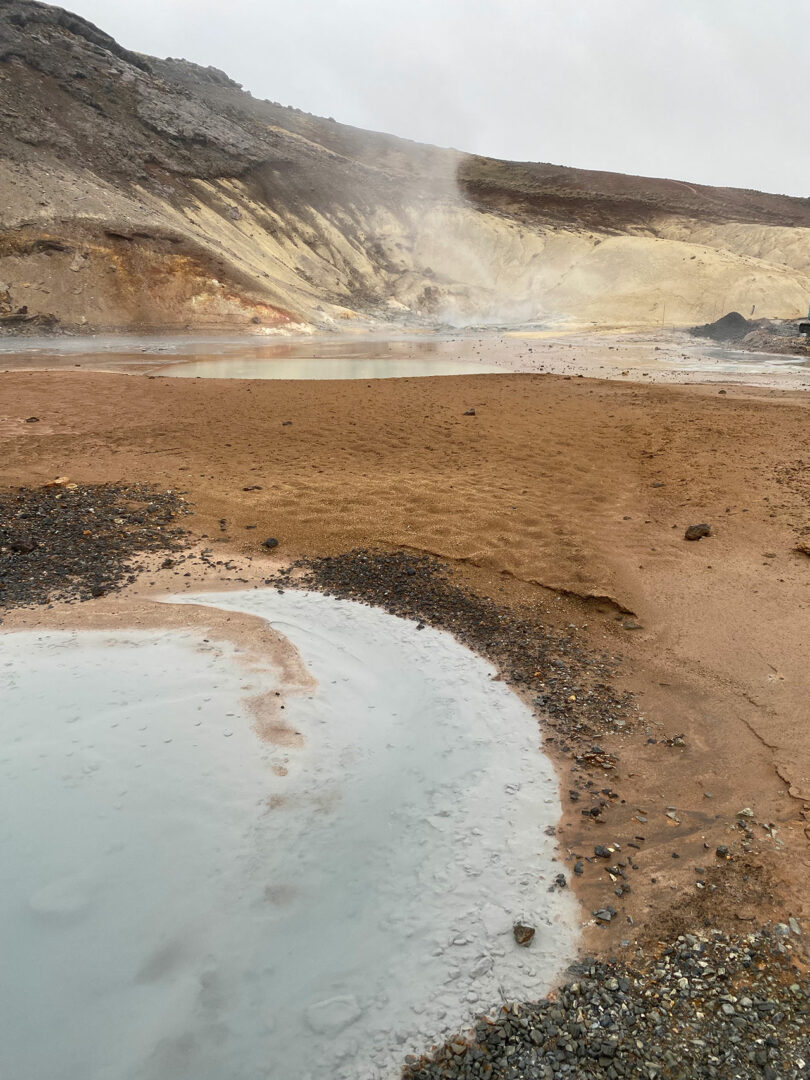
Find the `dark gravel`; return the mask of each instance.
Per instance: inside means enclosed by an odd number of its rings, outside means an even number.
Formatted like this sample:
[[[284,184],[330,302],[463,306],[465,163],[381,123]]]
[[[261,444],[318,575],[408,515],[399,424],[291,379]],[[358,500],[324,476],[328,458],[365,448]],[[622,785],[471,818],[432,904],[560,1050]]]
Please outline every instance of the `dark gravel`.
[[[0,609],[26,607],[67,600],[85,600],[116,590],[135,580],[138,571],[137,556],[149,552],[176,551],[185,546],[185,531],[174,522],[189,511],[180,494],[143,485],[51,485],[39,487],[0,490]]]
[[[614,658],[593,654],[572,636],[538,620],[522,617],[491,600],[464,589],[452,580],[449,567],[433,557],[360,549],[333,557],[298,561],[271,580],[275,585],[317,589],[329,595],[361,601],[409,619],[446,630],[492,662],[511,685],[528,692],[531,702],[544,713],[544,723],[577,743],[588,742],[583,754],[600,756],[601,750],[589,741],[608,730],[627,730],[636,713],[630,696],[617,694],[608,682],[617,666]]]
[[[453,1038],[430,1057],[407,1060],[402,1080],[557,1080],[562,1077],[613,1080],[733,1080],[758,1077],[767,1080],[806,1080],[810,1075],[810,981],[794,955],[796,936],[786,924],[731,939],[718,931],[680,936],[669,948],[629,963],[585,961],[569,970],[570,979],[557,993],[538,1003],[504,1006],[493,1019],[480,1018],[472,1031]]]

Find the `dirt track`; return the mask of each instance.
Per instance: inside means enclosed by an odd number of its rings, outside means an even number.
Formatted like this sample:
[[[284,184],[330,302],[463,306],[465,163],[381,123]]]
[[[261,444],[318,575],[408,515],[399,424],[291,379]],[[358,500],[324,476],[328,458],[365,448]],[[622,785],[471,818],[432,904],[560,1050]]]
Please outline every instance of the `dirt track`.
[[[189,527],[207,536],[223,561],[234,552],[262,561],[262,539],[277,536],[280,556],[317,555],[374,545],[434,553],[453,561],[464,584],[520,611],[530,610],[559,626],[574,625],[584,644],[622,658],[621,688],[633,691],[644,719],[638,731],[599,739],[620,760],[614,772],[593,772],[594,787],[615,790],[599,821],[582,814],[588,802],[568,802],[572,760],[555,744],[567,817],[560,830],[561,852],[592,855],[594,846],[644,836],[632,857],[639,867],[609,929],[591,930],[593,948],[605,948],[646,928],[657,934],[671,920],[724,922],[742,929],[765,918],[810,917],[806,896],[810,868],[810,741],[806,713],[806,643],[810,637],[810,559],[793,550],[799,536],[810,533],[810,455],[806,398],[730,387],[656,387],[544,376],[512,375],[364,382],[301,383],[176,380],[83,373],[19,372],[0,375],[0,485],[37,484],[65,474],[78,481],[149,482],[186,491],[197,512]],[[575,880],[587,912],[610,901],[614,886],[598,858]],[[685,526],[706,521],[714,536],[692,544],[683,540]],[[716,859],[717,845],[730,847],[731,862]],[[683,734],[684,745],[668,746],[663,739]]]

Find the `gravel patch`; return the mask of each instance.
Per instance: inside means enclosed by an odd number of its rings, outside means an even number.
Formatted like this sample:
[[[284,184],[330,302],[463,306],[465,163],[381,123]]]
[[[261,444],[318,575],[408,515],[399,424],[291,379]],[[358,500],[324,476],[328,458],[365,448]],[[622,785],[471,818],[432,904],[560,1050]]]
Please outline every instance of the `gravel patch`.
[[[569,969],[570,980],[560,989],[541,1002],[504,1006],[495,1017],[480,1019],[473,1030],[448,1041],[431,1056],[406,1061],[402,1080],[557,1080],[562,1077],[637,1080],[734,1080],[757,1077],[767,1080],[805,1080],[810,1074],[810,981],[796,957],[795,930],[783,923],[743,937],[731,938],[717,931],[684,935],[654,955],[639,955],[634,962],[595,962],[587,960]]]
[[[185,531],[174,522],[189,511],[182,497],[174,491],[162,491],[146,485],[83,485],[58,483],[36,488],[23,488],[0,491],[0,609],[27,607],[60,601],[86,600],[118,589],[134,581],[142,567],[135,562],[138,555],[149,552],[174,552],[185,546]]]
[[[600,756],[603,750],[589,741],[606,731],[627,730],[632,724],[636,711],[630,696],[617,693],[609,683],[617,665],[616,659],[587,650],[572,636],[538,620],[521,617],[492,600],[467,591],[452,581],[449,567],[431,556],[357,549],[337,556],[297,561],[270,581],[278,586],[318,589],[329,595],[366,602],[396,615],[451,632],[458,640],[491,661],[512,686],[526,693],[531,703],[544,714],[544,723],[579,743],[587,743],[582,756]]]

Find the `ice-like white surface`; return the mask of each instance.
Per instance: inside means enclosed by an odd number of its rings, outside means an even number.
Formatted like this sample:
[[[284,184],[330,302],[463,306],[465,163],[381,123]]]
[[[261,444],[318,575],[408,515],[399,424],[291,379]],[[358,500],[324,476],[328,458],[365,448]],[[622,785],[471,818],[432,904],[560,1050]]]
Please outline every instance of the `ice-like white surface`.
[[[254,730],[244,697],[281,687],[272,669],[245,671],[232,645],[202,641],[194,631],[24,632],[0,634],[0,858],[4,883],[0,895],[3,973],[0,983],[0,1076],[5,1080],[320,1080],[397,1075],[401,1057],[506,999],[542,994],[574,950],[574,906],[567,894],[547,891],[557,866],[544,828],[559,817],[556,784],[530,713],[483,661],[446,635],[362,606],[310,593],[259,591],[185,597],[181,600],[261,615],[296,646],[318,684],[312,693],[285,696],[283,718],[307,740],[299,749],[262,742]],[[516,947],[510,930],[516,916],[539,927],[530,949]]]

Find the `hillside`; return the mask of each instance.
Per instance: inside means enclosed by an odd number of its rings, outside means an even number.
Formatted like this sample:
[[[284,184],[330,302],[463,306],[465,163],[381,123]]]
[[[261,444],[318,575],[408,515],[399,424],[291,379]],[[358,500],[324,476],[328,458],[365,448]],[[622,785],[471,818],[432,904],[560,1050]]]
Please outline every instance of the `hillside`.
[[[78,16],[31,0],[0,0],[0,323],[12,329],[46,320],[65,328],[248,328],[289,331],[390,323],[398,325],[539,322],[572,325],[684,325],[709,321],[731,309],[758,316],[793,316],[806,310],[810,289],[810,201],[762,193],[476,157],[360,130],[253,97],[221,72],[175,59],[162,60],[134,54]]]

